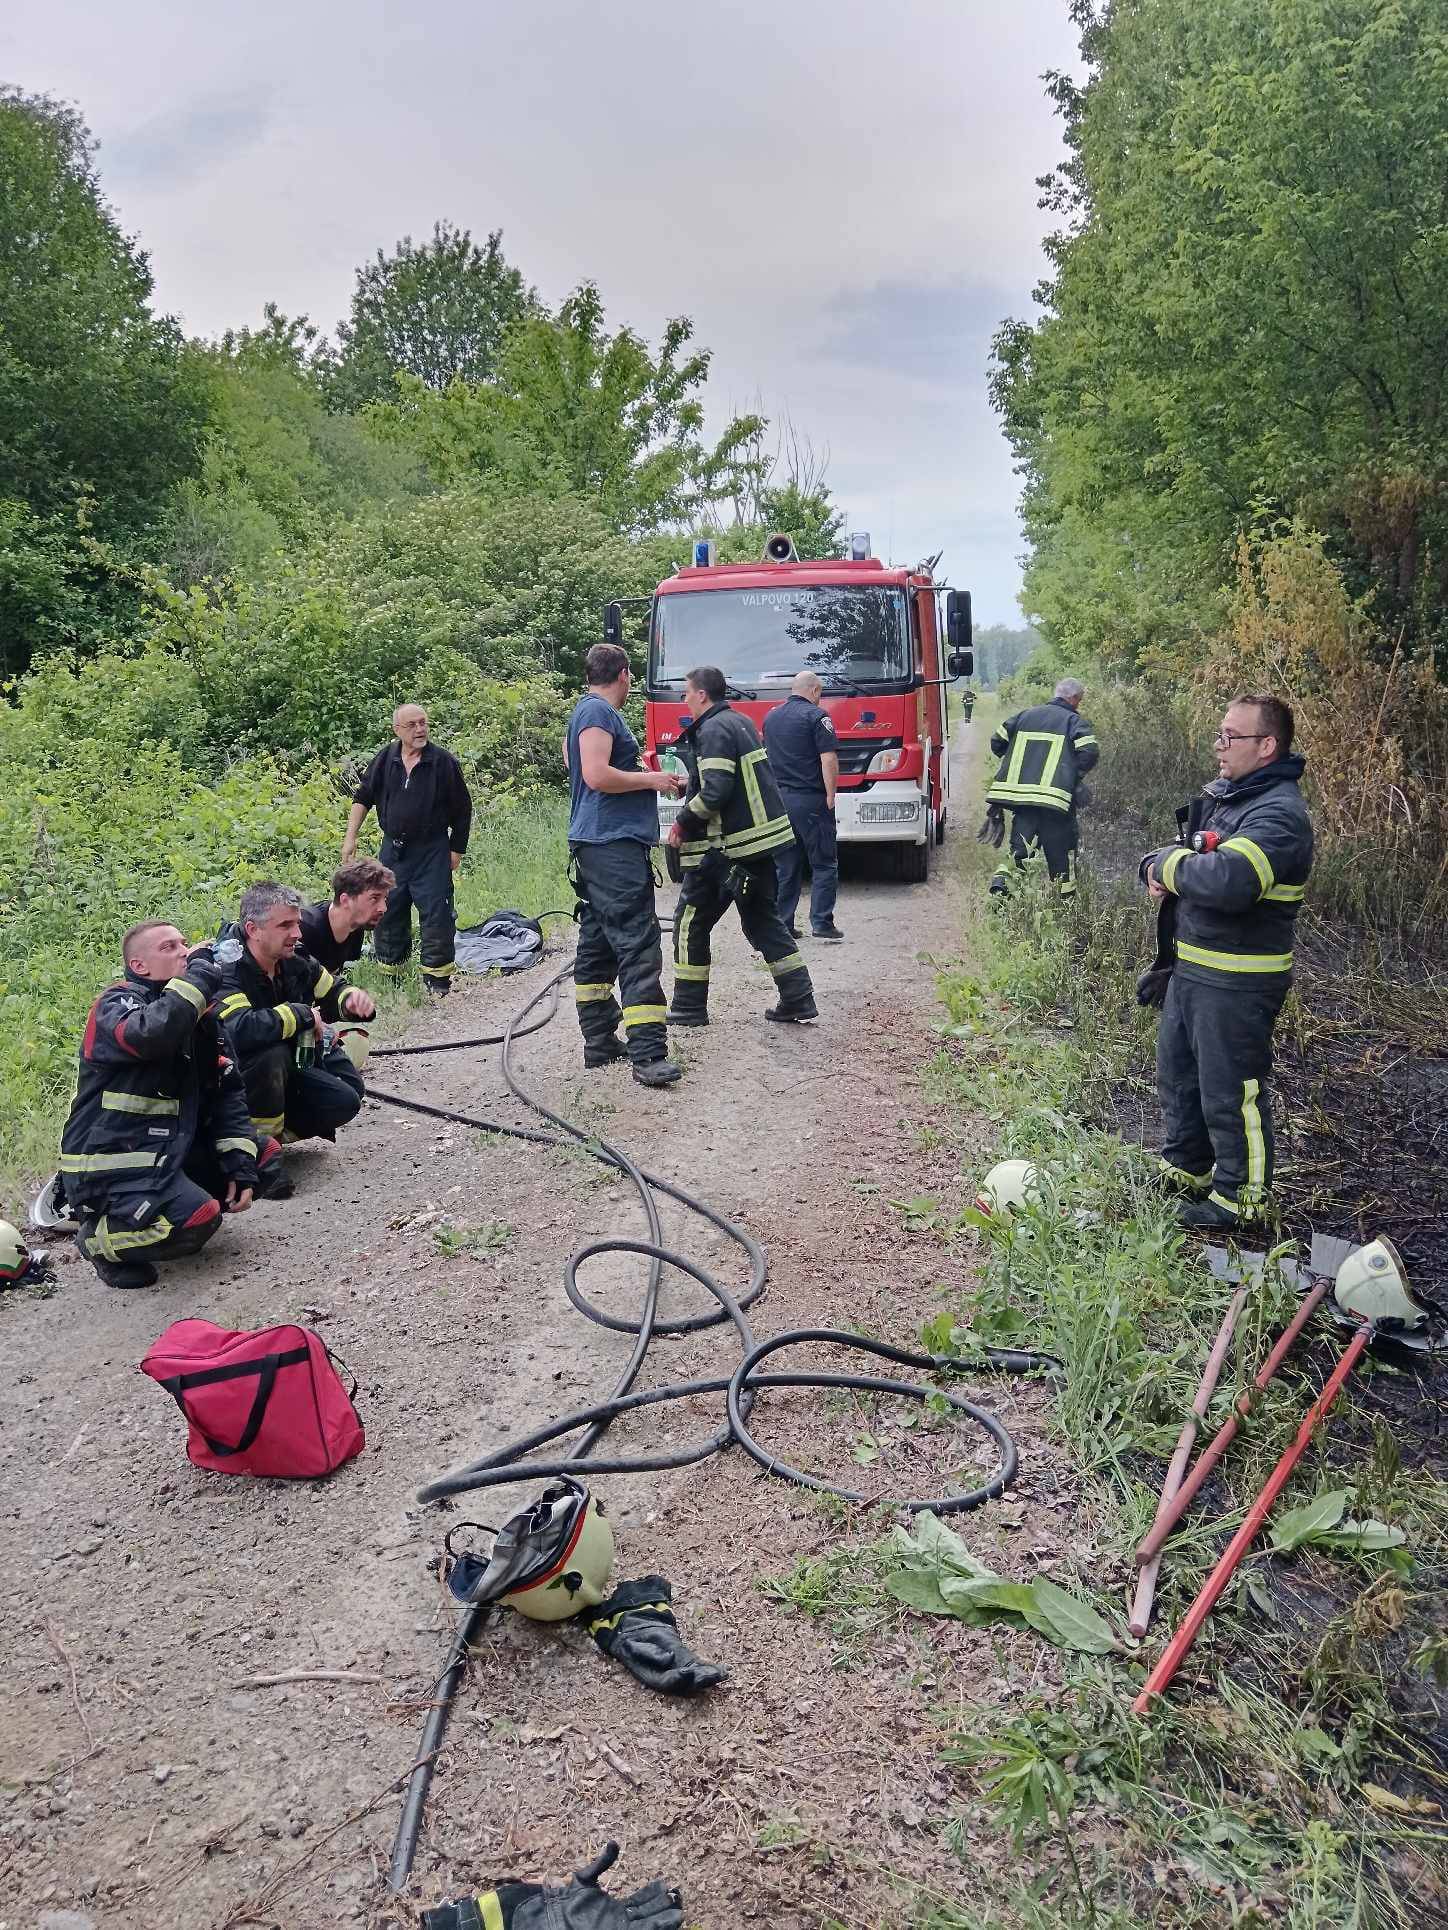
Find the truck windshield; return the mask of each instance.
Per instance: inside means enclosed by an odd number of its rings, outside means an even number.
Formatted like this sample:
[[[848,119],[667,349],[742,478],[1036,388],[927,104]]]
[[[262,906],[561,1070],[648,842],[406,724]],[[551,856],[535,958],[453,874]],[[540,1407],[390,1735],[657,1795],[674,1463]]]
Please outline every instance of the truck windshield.
[[[751,687],[786,686],[800,669],[814,670],[828,687],[834,681],[862,686],[907,682],[913,673],[903,592],[893,587],[792,586],[775,589],[701,590],[659,596],[655,605],[651,654],[652,686],[682,686],[687,671],[696,664],[715,664],[732,683]]]

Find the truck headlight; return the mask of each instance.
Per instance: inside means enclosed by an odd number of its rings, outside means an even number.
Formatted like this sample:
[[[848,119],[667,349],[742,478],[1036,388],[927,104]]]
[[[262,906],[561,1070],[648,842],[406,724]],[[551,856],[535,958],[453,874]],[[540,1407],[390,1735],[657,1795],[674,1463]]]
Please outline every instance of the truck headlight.
[[[898,746],[877,752],[870,760],[866,768],[866,775],[882,775],[897,769],[904,760],[904,749]]]

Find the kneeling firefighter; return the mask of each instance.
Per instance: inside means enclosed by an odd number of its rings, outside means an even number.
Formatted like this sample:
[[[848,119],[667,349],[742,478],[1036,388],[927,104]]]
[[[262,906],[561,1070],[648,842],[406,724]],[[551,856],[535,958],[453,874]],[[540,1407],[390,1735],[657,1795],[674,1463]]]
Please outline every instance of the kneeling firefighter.
[[[222,1216],[250,1206],[259,1171],[279,1150],[272,1139],[259,1148],[249,1117],[245,1089],[225,1048],[214,1008],[222,975],[205,950],[189,956],[182,932],[167,923],[151,922],[132,927],[123,941],[124,977],[104,991],[91,1009],[80,1049],[77,1092],[61,1141],[60,1173],[66,1202],[78,1221],[78,1245],[105,1284],[119,1288],[149,1287],[158,1278],[152,1262],[195,1254],[218,1230]]]
[[[725,679],[719,669],[707,665],[688,672],[683,698],[692,720],[681,734],[676,748],[689,773],[688,794],[668,838],[679,849],[683,881],[674,924],[675,975],[669,1023],[690,1026],[707,1025],[712,931],[733,900],[747,941],[764,959],[777,985],[779,1003],[765,1012],[768,1019],[793,1022],[818,1018],[810,974],[777,909],[778,883],[774,852],[793,841],[794,836],[756,727],[725,701]]]
[[[1011,810],[1011,857],[1000,864],[991,878],[991,893],[1005,893],[1032,846],[1039,848],[1064,897],[1075,894],[1075,854],[1079,841],[1077,809],[1087,798],[1081,780],[1098,762],[1099,748],[1092,726],[1078,714],[1085,687],[1075,678],[1059,681],[1050,702],[1025,709],[1005,721],[992,735],[991,747],[1001,761],[987,795],[988,812],[979,838],[1000,847],[1004,832],[1004,810]]]

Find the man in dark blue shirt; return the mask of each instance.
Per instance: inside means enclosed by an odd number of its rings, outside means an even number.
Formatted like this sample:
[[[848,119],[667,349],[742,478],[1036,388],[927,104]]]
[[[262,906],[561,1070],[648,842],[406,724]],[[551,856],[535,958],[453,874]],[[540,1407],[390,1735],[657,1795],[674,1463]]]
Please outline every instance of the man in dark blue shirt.
[[[650,1087],[669,1085],[680,1077],[680,1067],[667,1057],[667,1008],[662,983],[662,946],[656,908],[652,852],[658,841],[657,794],[676,794],[681,782],[672,775],[644,770],[636,737],[620,713],[630,691],[631,672],[625,651],[607,643],[591,647],[584,662],[588,688],[570,717],[565,750],[570,782],[570,874],[581,904],[574,973],[576,1006],[583,1039],[585,1067],[598,1067],[628,1056],[636,1081]],[[625,1038],[617,1036],[621,1017]]]
[[[779,915],[793,936],[798,936],[794,923],[806,857],[811,871],[810,918],[814,937],[837,942],[845,935],[834,923],[838,876],[835,812],[835,797],[839,768],[838,744],[832,720],[818,702],[824,686],[815,674],[805,670],[794,678],[789,699],[766,716],[762,732],[769,761],[794,832],[795,842],[777,853]]]

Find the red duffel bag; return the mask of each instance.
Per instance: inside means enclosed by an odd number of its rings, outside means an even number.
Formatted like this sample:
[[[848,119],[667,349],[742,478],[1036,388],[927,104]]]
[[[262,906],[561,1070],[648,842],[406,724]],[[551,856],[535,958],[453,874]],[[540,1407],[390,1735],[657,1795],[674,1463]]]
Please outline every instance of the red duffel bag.
[[[356,1383],[347,1391],[324,1341],[315,1332],[292,1324],[252,1331],[230,1331],[201,1318],[175,1321],[150,1347],[140,1369],[174,1397],[189,1425],[187,1453],[193,1464],[218,1471],[275,1477],[309,1478],[327,1474],[361,1451],[365,1435],[353,1401]]]

